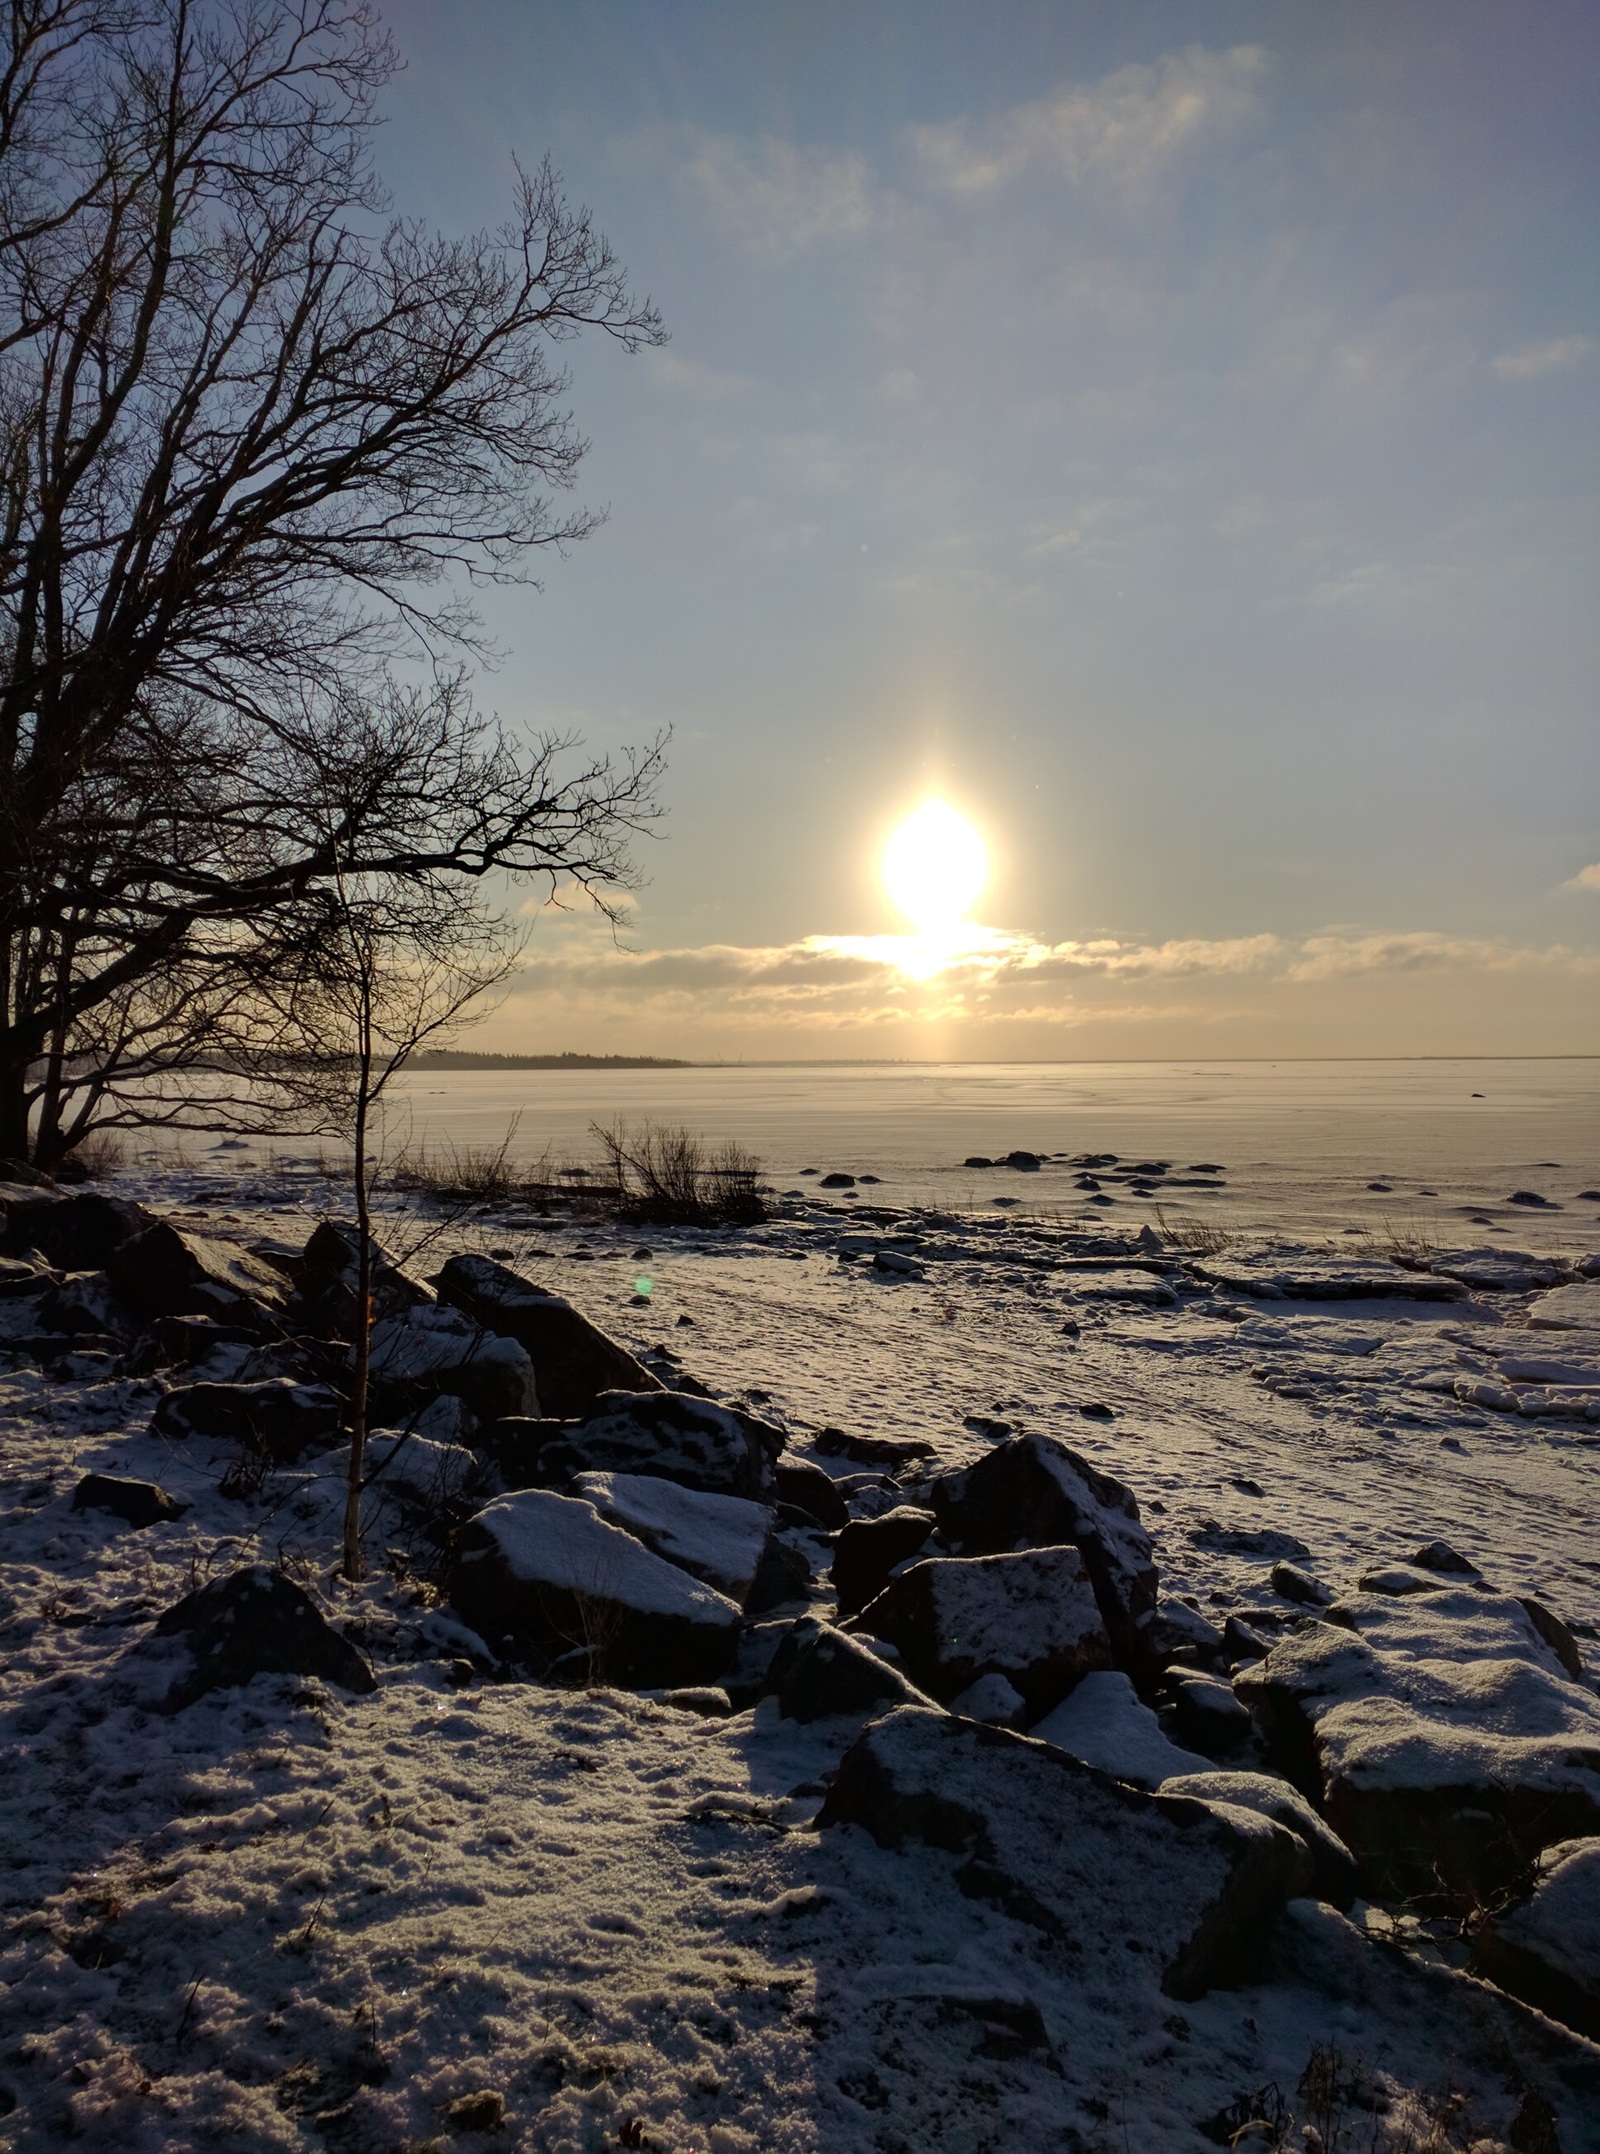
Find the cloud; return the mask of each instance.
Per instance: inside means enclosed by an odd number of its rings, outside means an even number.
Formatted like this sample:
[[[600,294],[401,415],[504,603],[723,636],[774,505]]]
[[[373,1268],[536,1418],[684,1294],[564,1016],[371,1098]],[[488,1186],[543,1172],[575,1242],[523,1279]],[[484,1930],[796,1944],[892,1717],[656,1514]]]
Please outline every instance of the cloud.
[[[1100,181],[1117,191],[1136,192],[1193,143],[1237,124],[1252,108],[1268,62],[1260,47],[1245,46],[1222,52],[1195,47],[1148,65],[1129,65],[1089,86],[1067,84],[1048,98],[1021,104],[996,121],[976,126],[964,119],[911,129],[912,148],[930,181],[949,192],[970,197],[989,194],[1030,170],[1054,172],[1077,184]]]
[[[1492,371],[1502,380],[1523,381],[1573,369],[1592,357],[1598,348],[1595,338],[1581,334],[1570,334],[1523,346],[1497,356],[1492,362]]]
[[[1285,976],[1292,981],[1308,982],[1362,974],[1472,969],[1496,972],[1548,970],[1594,971],[1600,968],[1600,955],[1577,952],[1559,945],[1534,950],[1484,938],[1457,937],[1429,931],[1351,935],[1328,935],[1307,939]]]
[[[721,221],[755,251],[777,255],[795,254],[827,241],[859,237],[874,227],[881,213],[881,196],[863,155],[800,145],[771,136],[749,143],[696,128],[687,130],[679,170],[685,180],[704,195]]]
[[[1600,894],[1600,861],[1579,870],[1577,874],[1561,887],[1567,890],[1595,892]]]

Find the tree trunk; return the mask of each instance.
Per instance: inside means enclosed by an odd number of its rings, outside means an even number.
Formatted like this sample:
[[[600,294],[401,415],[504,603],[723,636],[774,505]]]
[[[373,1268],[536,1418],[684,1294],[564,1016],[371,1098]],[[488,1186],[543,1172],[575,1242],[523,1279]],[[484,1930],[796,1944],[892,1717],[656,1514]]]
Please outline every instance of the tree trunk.
[[[364,1024],[360,1053],[354,1131],[354,1171],[358,1242],[357,1310],[350,1408],[350,1439],[343,1541],[343,1575],[349,1583],[358,1583],[364,1575],[360,1515],[367,1422],[372,1320],[372,1241],[367,1161],[367,1131],[372,1057],[370,1028]]]

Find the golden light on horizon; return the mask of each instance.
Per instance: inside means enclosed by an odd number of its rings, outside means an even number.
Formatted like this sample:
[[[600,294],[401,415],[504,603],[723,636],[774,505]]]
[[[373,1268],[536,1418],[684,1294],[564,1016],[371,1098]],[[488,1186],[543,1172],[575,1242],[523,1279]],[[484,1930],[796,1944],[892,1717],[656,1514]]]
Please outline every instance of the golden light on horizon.
[[[967,921],[988,880],[988,852],[980,833],[967,818],[937,798],[924,802],[894,830],[884,850],[880,869],[890,897],[920,935],[938,934]]]

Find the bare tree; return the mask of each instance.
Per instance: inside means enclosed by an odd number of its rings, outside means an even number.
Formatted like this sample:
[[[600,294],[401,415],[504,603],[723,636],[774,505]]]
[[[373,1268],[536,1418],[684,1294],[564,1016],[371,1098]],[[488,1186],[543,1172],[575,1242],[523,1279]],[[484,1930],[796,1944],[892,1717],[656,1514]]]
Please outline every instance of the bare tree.
[[[375,100],[396,60],[367,0],[13,0],[0,18],[0,1152],[52,1164],[93,1126],[185,1112],[181,1094],[151,1081],[192,1067],[198,1050],[228,1068],[259,1045],[257,986],[286,946],[277,922],[336,875],[392,876],[415,884],[533,874],[603,890],[625,872],[624,838],[648,816],[660,750],[563,774],[564,739],[520,740],[473,709],[457,656],[479,648],[470,584],[529,579],[539,549],[585,537],[595,518],[557,507],[586,446],[571,424],[559,346],[589,328],[632,348],[661,340],[660,322],[548,165],[517,174],[509,219],[496,231],[453,240],[388,214],[369,159]],[[406,651],[427,661],[428,686],[374,685]],[[316,807],[340,789],[353,802],[351,826],[331,836]]]

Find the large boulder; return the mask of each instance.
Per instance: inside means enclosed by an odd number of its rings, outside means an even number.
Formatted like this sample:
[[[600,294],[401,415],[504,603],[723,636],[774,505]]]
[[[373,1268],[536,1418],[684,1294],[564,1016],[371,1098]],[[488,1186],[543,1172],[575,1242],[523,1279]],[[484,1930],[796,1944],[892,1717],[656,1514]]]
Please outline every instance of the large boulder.
[[[76,1336],[98,1335],[126,1342],[138,1335],[142,1318],[115,1290],[106,1271],[70,1273],[41,1296],[37,1319],[42,1330]]]
[[[152,1627],[154,1637],[180,1639],[187,1649],[188,1666],[175,1677],[159,1709],[176,1713],[210,1691],[243,1684],[262,1672],[317,1677],[360,1695],[376,1690],[376,1679],[361,1653],[330,1626],[303,1589],[274,1569],[258,1564],[210,1582],[167,1610]]]
[[[311,1234],[297,1264],[295,1294],[300,1314],[313,1329],[346,1338],[352,1337],[358,1316],[359,1241],[356,1227],[346,1222],[325,1220]],[[374,1317],[381,1319],[412,1308],[433,1304],[435,1297],[431,1289],[374,1243],[370,1253],[371,1297]]]
[[[1234,1679],[1278,1767],[1316,1803],[1357,1858],[1368,1895],[1413,1900],[1453,1909],[1489,1904],[1514,1886],[1543,1848],[1560,1839],[1600,1833],[1600,1699],[1570,1678],[1519,1600],[1458,1585],[1404,1596],[1359,1593],[1282,1641]]]
[[[374,1393],[386,1413],[402,1414],[443,1393],[463,1398],[485,1420],[539,1415],[539,1404],[530,1355],[516,1340],[485,1332],[474,1320],[453,1308],[415,1306],[379,1320],[371,1330],[369,1371]]]
[[[1557,1844],[1545,1852],[1531,1896],[1491,1918],[1477,1934],[1474,1957],[1475,1968],[1525,2002],[1594,2041],[1600,2043],[1600,1837]]]
[[[737,1497],[685,1488],[656,1476],[593,1472],[578,1475],[569,1492],[591,1503],[600,1515],[663,1557],[742,1605],[746,1602],[772,1538],[774,1516],[768,1507]]]
[[[1266,1773],[1209,1768],[1181,1773],[1158,1782],[1161,1792],[1259,1812],[1289,1830],[1305,1845],[1312,1868],[1310,1889],[1316,1898],[1346,1910],[1354,1900],[1358,1883],[1356,1867],[1349,1850],[1299,1791],[1278,1777]]]
[[[152,1434],[173,1438],[218,1437],[234,1439],[282,1464],[297,1460],[309,1449],[324,1447],[336,1439],[344,1423],[345,1402],[330,1386],[305,1384],[285,1378],[255,1383],[201,1382],[172,1389],[159,1401],[151,1424]]]
[[[74,1511],[94,1510],[108,1513],[136,1530],[181,1518],[190,1507],[156,1484],[140,1480],[90,1472],[83,1476],[75,1488],[72,1503]]]
[[[1527,1313],[1530,1325],[1540,1329],[1564,1331],[1600,1332],[1600,1281],[1586,1282],[1558,1287],[1537,1297]]]
[[[1005,1441],[966,1471],[942,1477],[933,1484],[932,1499],[946,1543],[969,1555],[997,1554],[1028,1546],[1072,1544],[1083,1558],[1117,1662],[1141,1674],[1153,1659],[1147,1627],[1156,1609],[1158,1577],[1151,1546],[1131,1490],[1055,1439],[1031,1434]]]
[[[574,1420],[593,1414],[603,1394],[615,1392],[642,1393],[663,1389],[660,1379],[559,1295],[544,1290],[498,1262],[475,1255],[457,1255],[448,1260],[436,1279],[440,1299],[472,1316],[476,1322],[522,1344],[532,1357],[538,1391],[545,1413]]]
[[[845,1522],[834,1543],[832,1577],[841,1618],[858,1613],[884,1589],[895,1569],[923,1548],[936,1527],[936,1515],[930,1511],[909,1505],[898,1505],[875,1518]]]
[[[870,1725],[846,1754],[818,1817],[819,1826],[861,1825],[882,1846],[897,1849],[919,1842],[948,1850],[962,1860],[956,1879],[964,1894],[996,1902],[1015,1919],[1036,1926],[1074,1952],[1075,1984],[1092,1993],[1120,1991],[1131,1977],[1130,1953],[1157,1978],[1164,1994],[1184,2001],[1248,1975],[1274,1916],[1308,1881],[1309,1867],[1300,1841],[1257,1813],[1134,1790],[1052,1748],[1011,1732],[908,1706]]]
[[[451,1597],[462,1619],[492,1643],[504,1641],[549,1661],[580,1652],[589,1678],[647,1686],[707,1682],[721,1674],[731,1656],[742,1618],[738,1604],[656,1555],[582,1499],[533,1489],[498,1499],[468,1522],[458,1542]]]
[[[826,1532],[833,1532],[844,1527],[850,1519],[847,1501],[830,1474],[812,1461],[784,1458],[775,1467],[775,1496],[779,1503],[791,1507]]]
[[[934,1706],[900,1671],[858,1639],[814,1618],[804,1617],[784,1636],[769,1664],[764,1687],[777,1696],[781,1716],[803,1723],[840,1716],[863,1718],[900,1705]]]
[[[782,1432],[750,1416],[682,1393],[660,1390],[649,1393],[604,1393],[592,1418],[551,1438],[540,1437],[536,1454],[539,1479],[557,1487],[585,1472],[615,1472],[655,1476],[694,1489],[766,1502],[774,1493],[774,1465],[783,1442]]]
[[[1150,1789],[1180,1775],[1206,1769],[1211,1761],[1202,1755],[1181,1749],[1169,1739],[1155,1713],[1139,1699],[1127,1675],[1115,1669],[1087,1673],[1069,1696],[1028,1730],[1034,1739],[1045,1741],[1118,1780]]]
[[[282,1310],[286,1296],[284,1278],[273,1267],[234,1243],[189,1232],[163,1219],[121,1242],[106,1261],[106,1274],[114,1291],[146,1318],[209,1315],[235,1325],[246,1322],[260,1323],[267,1313]]]
[[[895,1577],[858,1617],[856,1626],[895,1645],[911,1679],[935,1696],[949,1701],[983,1676],[1000,1674],[1018,1691],[1031,1715],[1049,1712],[1088,1672],[1111,1666],[1110,1646],[1084,1562],[1074,1547],[1050,1547],[1001,1556],[927,1559]]]
[[[134,1202],[91,1191],[71,1198],[39,1194],[7,1204],[7,1239],[14,1254],[37,1248],[57,1270],[69,1272],[103,1270],[120,1244],[155,1224],[155,1215]]]

